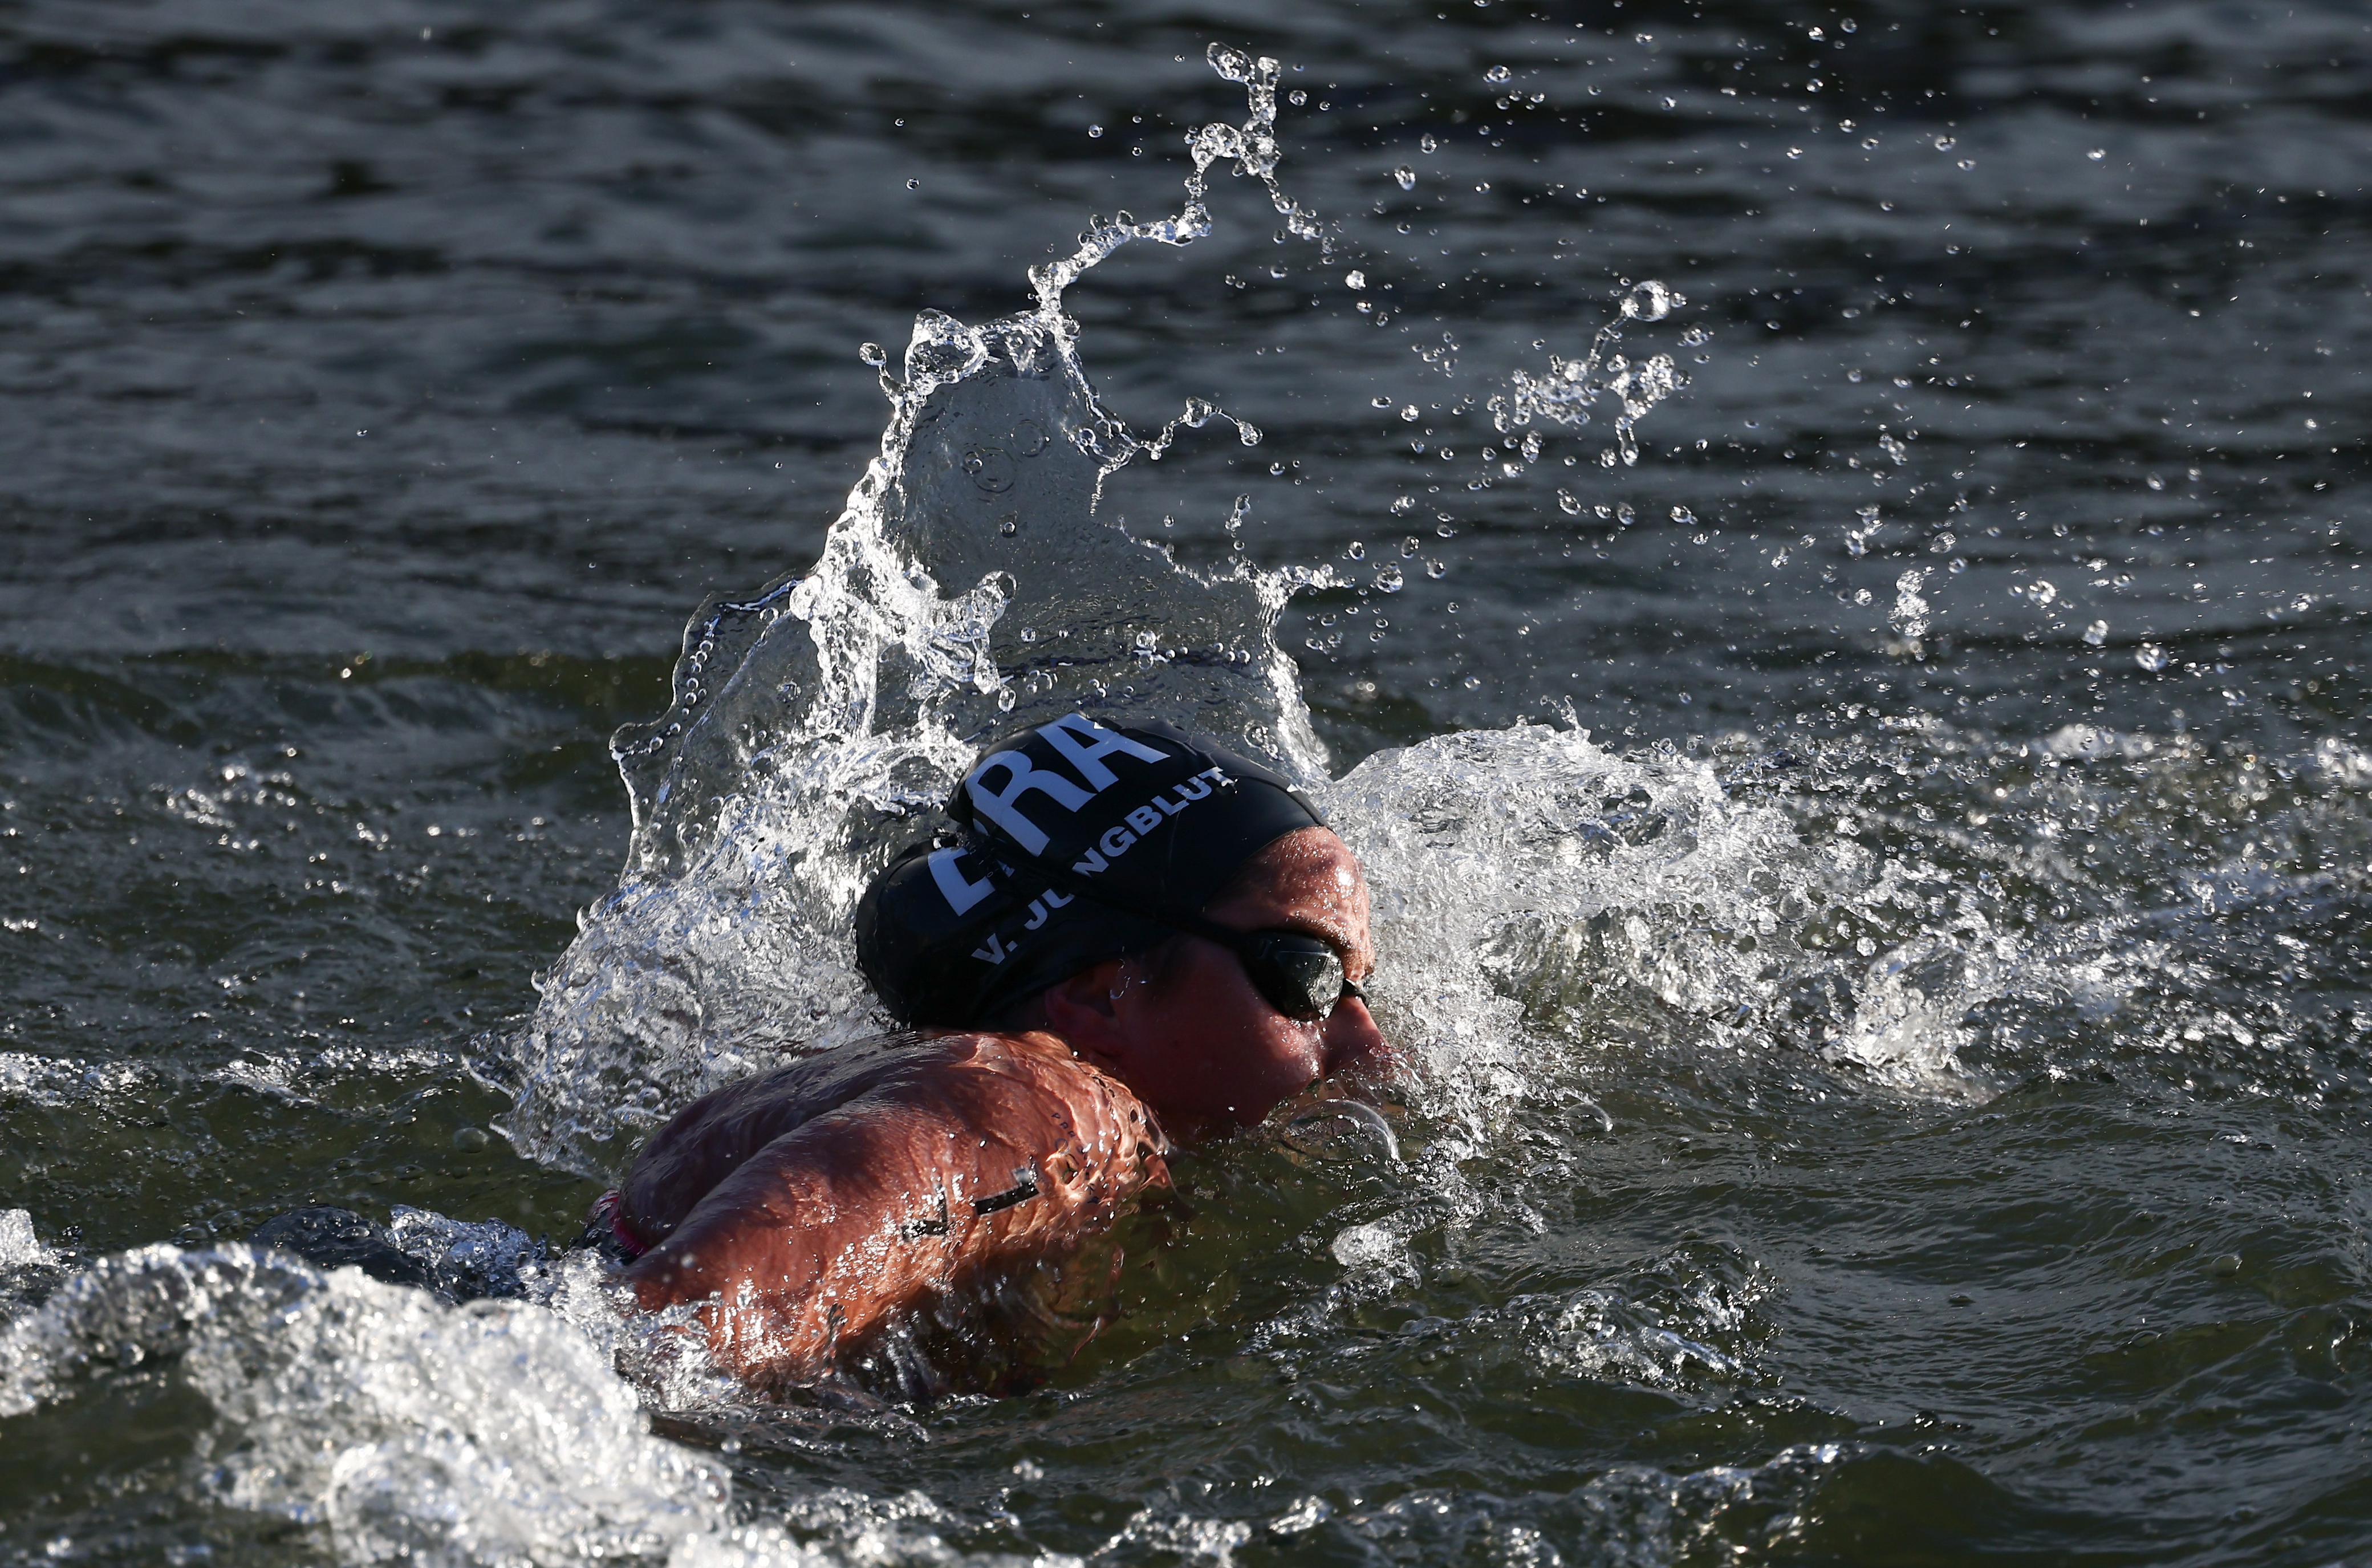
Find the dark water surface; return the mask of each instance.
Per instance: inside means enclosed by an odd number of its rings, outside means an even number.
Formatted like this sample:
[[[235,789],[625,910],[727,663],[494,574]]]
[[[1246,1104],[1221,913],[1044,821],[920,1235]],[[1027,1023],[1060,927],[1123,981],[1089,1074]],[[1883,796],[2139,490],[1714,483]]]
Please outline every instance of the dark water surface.
[[[824,1561],[2328,1562],[2372,1556],[2372,741],[2365,735],[2372,26],[2359,5],[1008,5],[17,0],[0,21],[0,1556],[30,1561]],[[1207,396],[1265,433],[1251,447],[1211,426],[1114,481],[1110,515],[1189,562],[1335,568],[1279,627],[1335,773],[1388,747],[1435,745],[1351,780],[1336,808],[1413,889],[1387,942],[1464,963],[1478,1068],[1418,1103],[1410,1169],[1249,1145],[1189,1169],[1199,1222],[1142,1261],[1131,1314],[1041,1395],[904,1414],[645,1414],[559,1312],[493,1313],[126,1249],[234,1242],[293,1204],[403,1205],[565,1240],[599,1185],[526,1157],[488,1126],[510,1103],[488,1070],[627,854],[611,729],[658,714],[692,607],[808,566],[881,437],[886,404],[860,343],[902,343],[925,306],[976,323],[1028,305],[1025,276],[1099,213],[1173,210],[1185,130],[1243,110],[1203,59],[1215,39],[1284,61],[1283,184],[1331,226],[1324,247],[1288,236],[1252,181],[1216,176],[1210,238],[1127,250],[1070,291],[1087,371],[1140,430]],[[1625,463],[1602,396],[1587,425],[1494,425],[1490,404],[1608,327],[1690,381],[1642,415]],[[1444,1058],[1451,1003],[1385,993]],[[77,1278],[94,1306],[70,1335],[34,1307]],[[1579,866],[1588,891],[1520,909],[1529,879]]]

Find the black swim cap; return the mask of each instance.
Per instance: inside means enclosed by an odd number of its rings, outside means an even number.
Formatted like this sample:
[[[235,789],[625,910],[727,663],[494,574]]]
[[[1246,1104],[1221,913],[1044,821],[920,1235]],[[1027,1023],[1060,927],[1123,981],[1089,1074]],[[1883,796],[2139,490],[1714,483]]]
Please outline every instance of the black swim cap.
[[[1195,916],[1252,855],[1278,838],[1325,820],[1285,779],[1267,767],[1159,722],[1110,727],[1076,713],[1007,738],[986,750],[951,796],[946,809],[956,830],[903,855],[873,880],[855,911],[858,965],[888,1009],[906,1026],[956,1028],[982,1026],[1049,986],[1102,960],[1147,950],[1173,934],[1164,916]]]

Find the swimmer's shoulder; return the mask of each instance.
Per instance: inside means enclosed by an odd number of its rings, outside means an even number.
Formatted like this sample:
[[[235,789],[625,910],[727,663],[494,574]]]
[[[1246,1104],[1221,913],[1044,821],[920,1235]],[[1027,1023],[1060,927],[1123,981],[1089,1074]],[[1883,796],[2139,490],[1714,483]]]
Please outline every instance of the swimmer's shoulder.
[[[923,1137],[924,1127],[938,1127],[938,1140],[969,1126],[964,1143],[1050,1162],[1060,1170],[1136,1172],[1123,1186],[1166,1181],[1167,1140],[1149,1109],[1121,1082],[1076,1057],[1059,1038],[1039,1033],[950,1032],[886,1036],[846,1045],[721,1087],[692,1102],[661,1129],[634,1158],[621,1187],[621,1214],[637,1236],[652,1243],[666,1237],[709,1191],[776,1142],[816,1121],[855,1119],[891,1143]]]
[[[750,1121],[773,1125],[777,1134],[831,1109],[884,1090],[912,1092],[944,1075],[983,1074],[1024,1082],[1056,1082],[1095,1071],[1077,1060],[1059,1040],[1044,1034],[985,1031],[913,1031],[873,1037],[815,1054],[721,1087],[687,1106],[674,1123]]]
[[[1041,1138],[1059,1128],[1074,1139],[1111,1144],[1143,1141],[1157,1153],[1169,1148],[1149,1108],[1122,1082],[1078,1057],[1061,1038],[1042,1032],[978,1030],[904,1034],[859,1042],[719,1092],[743,1091],[736,1102],[752,1115],[751,1135],[771,1128],[776,1136],[817,1116],[862,1101],[917,1108],[931,1105],[979,1117],[983,1133],[1001,1132],[1028,1141],[1027,1126],[1041,1127]]]
[[[941,1098],[980,1102],[983,1115],[1011,1114],[1010,1096],[1035,1102],[1080,1128],[1127,1129],[1159,1151],[1168,1147],[1148,1109],[1121,1083],[1077,1058],[1058,1037],[1033,1032],[952,1031],[886,1035],[841,1046],[723,1086],[692,1101],[660,1129],[634,1159],[626,1184],[630,1209],[647,1215],[685,1203],[686,1189],[696,1196],[761,1148],[818,1118],[866,1099],[914,1102]]]
[[[708,1191],[774,1140],[899,1078],[931,1071],[963,1053],[920,1036],[900,1035],[876,1038],[822,1051],[718,1087],[685,1105],[650,1137],[630,1164],[621,1186],[622,1214],[641,1236],[654,1239],[668,1233]]]
[[[1171,1148],[1150,1108],[1121,1081],[1077,1056],[1060,1038],[1041,1033],[1000,1033],[968,1036],[967,1067],[1013,1080],[1067,1111],[1073,1137],[1085,1144],[1145,1144],[1145,1155],[1167,1155]]]
[[[639,1165],[686,1141],[754,1148],[809,1120],[890,1083],[965,1057],[964,1044],[915,1034],[897,1034],[860,1040],[815,1053],[717,1087],[686,1104],[654,1134],[636,1159]]]

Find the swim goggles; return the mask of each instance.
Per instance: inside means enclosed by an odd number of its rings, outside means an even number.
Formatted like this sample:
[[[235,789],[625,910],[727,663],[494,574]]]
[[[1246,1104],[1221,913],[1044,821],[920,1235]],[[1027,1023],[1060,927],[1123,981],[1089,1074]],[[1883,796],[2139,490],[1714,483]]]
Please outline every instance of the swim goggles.
[[[1285,929],[1266,929],[1242,933],[1197,917],[1174,918],[1167,914],[1151,917],[1160,923],[1215,943],[1234,952],[1258,993],[1285,1016],[1306,1022],[1324,1021],[1343,1000],[1367,1001],[1364,988],[1349,980],[1343,956],[1331,943],[1308,933]]]
[[[1257,993],[1282,1015],[1300,1022],[1322,1022],[1345,1000],[1367,1001],[1364,987],[1350,981],[1343,955],[1331,942],[1307,932],[1286,929],[1238,931],[1195,914],[1170,909],[1146,909],[1110,896],[1082,877],[1033,859],[1029,870],[1050,885],[1098,905],[1210,941],[1235,953]]]

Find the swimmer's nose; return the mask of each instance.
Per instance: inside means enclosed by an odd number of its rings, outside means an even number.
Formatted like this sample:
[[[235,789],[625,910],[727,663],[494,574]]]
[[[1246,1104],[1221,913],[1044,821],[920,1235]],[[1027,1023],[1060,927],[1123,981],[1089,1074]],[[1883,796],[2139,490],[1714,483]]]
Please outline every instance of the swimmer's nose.
[[[1324,1023],[1322,1036],[1326,1055],[1326,1071],[1330,1074],[1356,1065],[1366,1063],[1389,1053],[1389,1045],[1363,997],[1341,1000]]]

